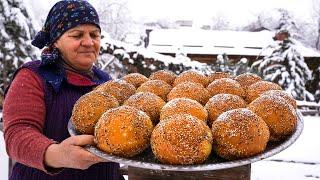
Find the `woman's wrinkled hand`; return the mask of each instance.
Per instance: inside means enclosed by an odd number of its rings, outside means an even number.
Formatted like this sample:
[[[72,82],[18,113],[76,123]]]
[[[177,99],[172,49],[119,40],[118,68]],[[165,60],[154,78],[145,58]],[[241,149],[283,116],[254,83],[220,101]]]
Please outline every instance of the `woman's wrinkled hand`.
[[[94,145],[94,136],[90,135],[80,135],[76,136],[73,136],[66,139],[59,144],[51,144],[47,149],[45,153],[45,157],[44,162],[47,166],[54,168],[62,168],[60,167],[68,168],[81,169],[83,170],[88,168],[92,165],[101,162],[105,162],[107,161],[91,153],[84,148],[83,147],[87,145]]]

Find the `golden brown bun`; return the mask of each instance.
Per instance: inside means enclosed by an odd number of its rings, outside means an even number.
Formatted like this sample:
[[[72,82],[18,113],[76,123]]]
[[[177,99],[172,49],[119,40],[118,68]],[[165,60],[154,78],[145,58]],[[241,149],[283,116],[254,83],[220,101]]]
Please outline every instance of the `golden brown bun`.
[[[138,108],[138,109],[147,113],[155,125],[159,121],[160,111],[165,104],[165,101],[163,100],[158,96],[152,93],[148,92],[139,92],[133,95],[123,103],[126,105]]]
[[[292,96],[288,94],[284,91],[280,90],[270,90],[268,91],[267,91],[261,94],[263,95],[260,96],[279,96],[283,98],[296,109],[297,109],[297,105],[296,101]]]
[[[209,84],[215,80],[217,79],[224,78],[229,78],[231,79],[232,77],[230,73],[226,72],[213,72],[208,75]]]
[[[205,105],[208,100],[210,96],[209,93],[206,88],[205,88],[201,85],[198,83],[187,82],[183,82],[174,87],[169,93],[167,97],[169,101],[176,98],[187,98],[192,99],[197,101],[203,105]]]
[[[249,103],[253,101],[253,100],[257,98],[263,93],[270,90],[282,90],[282,88],[277,84],[272,82],[264,81],[259,81],[251,85],[247,88],[246,93],[245,100]]]
[[[235,77],[234,80],[235,80],[240,83],[241,87],[244,89],[246,89],[251,85],[257,82],[262,80],[263,79],[259,76],[255,74],[251,73],[243,73],[245,74],[241,74]]]
[[[165,82],[161,80],[149,80],[141,85],[137,90],[137,92],[150,92],[155,94],[160,97],[165,101],[167,101],[167,95],[171,90],[172,89],[171,85],[170,85]]]
[[[174,87],[184,82],[189,82],[198,83],[205,87],[207,86],[209,82],[207,77],[199,72],[191,70],[190,70],[182,72],[174,81],[173,86]]]
[[[205,122],[207,121],[208,114],[205,108],[198,102],[194,100],[186,98],[178,98],[174,99],[165,104],[161,110],[160,115],[160,121],[172,115],[182,113],[189,114]]]
[[[151,144],[152,150],[157,159],[161,162],[167,164],[198,164],[204,162],[211,153],[212,145],[212,134],[208,126],[206,126],[204,122],[188,114],[176,114],[165,119],[159,122],[152,133],[151,140]]]
[[[267,124],[263,121],[261,117],[249,110],[244,108],[239,108],[241,109],[236,109],[225,112],[219,116],[217,120],[213,122],[212,126],[213,142],[213,149],[217,154],[219,156],[226,159],[231,160],[244,158],[256,155],[264,151],[266,147],[267,143],[269,139],[269,132]]]
[[[95,139],[98,148],[107,153],[123,157],[131,157],[136,155],[140,153],[149,146],[151,134],[153,129],[153,125],[148,115],[142,111],[130,106],[122,106],[108,110],[105,114],[103,114],[96,125],[95,130]]]
[[[258,115],[266,122],[269,128],[270,132],[270,141],[278,141],[283,139],[287,136],[292,134],[296,128],[297,122],[297,115],[295,110],[292,105],[291,105],[283,98],[279,96],[261,96],[256,99],[248,105],[248,108]]]
[[[131,84],[135,86],[135,88],[138,88],[140,85],[149,80],[147,77],[139,73],[131,73],[129,74],[124,76],[122,79]]]
[[[163,70],[159,70],[157,71],[152,73],[149,78],[151,80],[161,80],[169,84],[169,85],[173,85],[173,83],[175,79],[177,76],[177,75],[170,71]]]
[[[71,119],[77,131],[83,134],[94,134],[94,127],[100,117],[103,113],[109,109],[120,106],[116,98],[108,94],[102,92],[96,91],[92,91],[80,97],[76,102],[73,108],[72,112]]]
[[[247,104],[244,100],[244,99],[239,96],[230,94],[217,94],[210,98],[208,102],[206,103],[205,107],[208,112],[208,121],[207,123],[210,128],[212,124],[216,119],[217,119],[220,114],[229,110],[241,108],[245,108]]]
[[[228,78],[221,78],[214,81],[208,85],[207,90],[208,90],[211,97],[217,94],[233,94],[242,97],[244,96],[244,90],[238,82],[232,79]]]
[[[110,80],[100,85],[93,90],[96,91],[101,91],[114,96],[118,101],[120,105],[127,99],[132,95],[134,94],[136,89],[135,88],[133,85],[123,80]]]

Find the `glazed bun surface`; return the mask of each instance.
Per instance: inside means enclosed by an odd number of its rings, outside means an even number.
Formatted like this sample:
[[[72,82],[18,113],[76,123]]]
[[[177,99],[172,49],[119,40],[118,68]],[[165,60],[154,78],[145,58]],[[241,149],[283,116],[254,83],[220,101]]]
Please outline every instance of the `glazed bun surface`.
[[[204,122],[188,114],[176,114],[165,119],[159,122],[152,133],[151,140],[151,144],[152,150],[157,159],[161,162],[167,164],[185,165],[190,164],[196,164],[203,163],[207,159],[211,152],[212,145],[212,134],[208,126],[206,126]]]
[[[105,152],[113,155],[117,155],[123,157],[131,157],[136,155],[140,153],[150,145],[150,138],[153,128],[152,122],[147,114],[141,111],[136,108],[129,106],[121,106],[109,110],[103,114],[96,125],[95,130],[95,140],[99,149]]]

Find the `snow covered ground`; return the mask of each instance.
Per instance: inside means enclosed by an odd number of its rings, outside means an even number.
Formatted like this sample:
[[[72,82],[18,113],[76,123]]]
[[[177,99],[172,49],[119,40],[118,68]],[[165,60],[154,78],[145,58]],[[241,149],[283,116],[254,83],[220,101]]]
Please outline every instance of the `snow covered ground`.
[[[266,159],[252,164],[251,169],[251,180],[285,180],[289,179],[292,180],[320,180],[320,144],[317,138],[320,137],[320,118],[318,115],[317,117],[305,116],[304,119],[304,129],[301,135],[296,142],[287,149],[278,154]],[[3,134],[4,133],[0,132],[0,160],[0,180],[5,180],[8,176],[8,158],[6,154],[3,139]]]

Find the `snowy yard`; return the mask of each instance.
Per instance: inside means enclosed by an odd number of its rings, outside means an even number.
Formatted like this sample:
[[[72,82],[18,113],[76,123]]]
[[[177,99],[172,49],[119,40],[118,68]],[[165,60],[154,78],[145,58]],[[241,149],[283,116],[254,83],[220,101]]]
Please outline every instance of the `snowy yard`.
[[[251,169],[251,179],[256,180],[288,180],[286,179],[295,180],[307,180],[320,179],[320,144],[317,139],[320,135],[320,118],[318,115],[317,117],[305,116],[304,119],[304,129],[301,135],[296,142],[287,149],[278,154],[271,157],[262,161],[257,162],[252,164]],[[8,173],[8,168],[7,161],[8,163],[8,158],[6,154],[3,139],[2,137],[0,140],[0,160],[1,158],[0,167],[0,180],[6,180]],[[0,136],[3,137],[3,133],[0,131]]]

